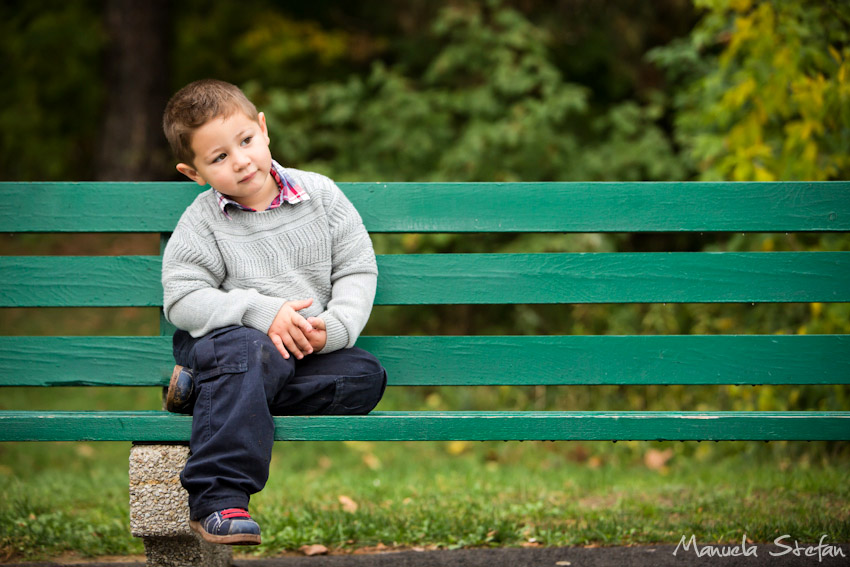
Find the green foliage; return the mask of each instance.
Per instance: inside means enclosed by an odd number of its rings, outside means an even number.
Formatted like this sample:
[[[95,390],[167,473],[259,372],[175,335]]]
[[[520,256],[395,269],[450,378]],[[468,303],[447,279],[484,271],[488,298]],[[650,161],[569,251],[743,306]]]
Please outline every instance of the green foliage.
[[[101,105],[105,91],[100,76],[99,59],[106,40],[99,16],[100,2],[88,1],[54,4],[49,9],[37,2],[12,1],[0,3],[0,57],[3,61],[0,77],[0,143],[0,180],[62,180],[91,178],[91,157],[94,137],[100,125]]]
[[[254,82],[246,86],[249,93],[267,113],[275,155],[289,165],[331,173],[338,180],[483,180],[506,181],[623,179],[678,179],[684,175],[670,144],[656,123],[662,113],[663,101],[644,106],[629,101],[600,114],[591,108],[591,95],[583,86],[565,81],[548,49],[549,37],[519,12],[493,0],[483,4],[467,2],[443,7],[431,29],[433,43],[442,46],[419,75],[410,77],[402,65],[375,64],[367,77],[351,76],[348,80],[314,84],[302,91],[263,87]]]
[[[697,167],[702,179],[755,180],[809,180],[846,179],[850,172],[850,7],[841,1],[809,2],[805,0],[702,0],[697,3],[706,13],[688,39],[654,51],[651,57],[674,73],[688,75],[687,85],[677,100],[677,137]]]
[[[212,3],[193,0],[173,5],[173,16],[175,21],[173,59],[174,90],[198,78],[213,77],[236,83],[260,79],[265,85],[285,85],[289,88],[325,78],[339,71],[340,66],[349,66],[360,56],[380,50],[381,42],[376,39],[356,37],[348,31],[325,27],[320,23],[311,19],[299,19],[270,0],[247,0],[237,3]]]

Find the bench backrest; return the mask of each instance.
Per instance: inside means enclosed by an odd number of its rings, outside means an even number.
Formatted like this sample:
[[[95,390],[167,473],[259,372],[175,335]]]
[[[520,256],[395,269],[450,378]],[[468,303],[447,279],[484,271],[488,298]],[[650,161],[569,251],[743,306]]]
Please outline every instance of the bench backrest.
[[[340,183],[371,233],[756,232],[850,232],[850,182],[784,183]],[[850,302],[850,252],[799,251],[795,252],[672,252],[462,254],[380,254],[377,305],[472,304],[683,303]],[[706,384],[850,384],[850,335],[512,336],[404,336],[406,329],[398,329],[398,336],[361,337],[359,344],[375,353],[388,368],[391,385]],[[83,233],[89,232],[160,233],[164,244],[181,213],[200,190],[194,183],[0,183],[0,231]],[[0,386],[114,385],[165,386],[171,369],[170,326],[163,320],[159,337],[0,337]],[[161,306],[160,256],[0,256],[0,307],[72,307]],[[521,365],[509,352],[524,352]]]

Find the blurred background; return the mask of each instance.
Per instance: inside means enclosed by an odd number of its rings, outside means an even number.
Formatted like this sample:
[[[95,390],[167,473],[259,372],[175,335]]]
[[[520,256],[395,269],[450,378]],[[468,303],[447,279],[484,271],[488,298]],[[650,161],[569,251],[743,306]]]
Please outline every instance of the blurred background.
[[[69,2],[8,0],[0,4],[0,180],[179,180],[161,130],[161,114],[170,95],[190,81],[211,76],[239,84],[267,116],[274,157],[285,165],[324,173],[339,181],[528,181],[845,180],[850,172],[850,4],[836,0],[658,0],[653,2],[600,0],[416,0],[389,3],[378,0],[297,2],[244,0],[238,2],[94,0]],[[849,333],[850,310],[846,304],[688,305],[622,305],[377,307],[364,334],[592,334]],[[847,386],[771,386],[749,387],[614,386],[558,388],[411,389],[389,394],[381,409],[421,407],[432,409],[667,409],[849,409]],[[846,235],[723,234],[373,235],[377,253],[681,251],[710,250],[850,250]],[[157,309],[1,309],[1,334],[159,334]],[[1,254],[159,254],[157,235],[0,235]],[[25,404],[62,408],[89,403],[92,390],[66,396],[7,388],[0,406],[19,407]],[[819,457],[847,452],[847,443],[745,445],[747,451],[785,451]],[[685,445],[684,452],[740,451],[739,444]],[[156,397],[132,394],[121,402],[131,407],[156,407]]]
[[[286,166],[321,172],[338,181],[542,181],[847,180],[850,173],[850,4],[842,0],[464,0],[355,1],[4,0],[0,13],[0,181],[179,180],[159,123],[169,95],[192,80],[211,76],[238,84],[267,116],[273,156]],[[848,442],[789,443],[467,443],[277,443],[271,484],[256,500],[268,554],[320,541],[334,547],[381,545],[595,545],[677,541],[684,531],[703,541],[739,541],[742,533],[763,542],[787,532],[814,542],[823,533],[846,542],[850,528],[847,488],[850,448]],[[127,443],[0,443],[0,560],[64,553],[141,553],[127,526]],[[377,306],[364,334],[757,334],[850,333],[849,304],[781,304]],[[390,388],[378,409],[485,410],[849,410],[848,386],[673,386]],[[372,235],[377,253],[850,250],[845,234],[703,234]],[[0,309],[0,335],[159,335],[159,309]],[[3,388],[0,409],[159,409],[157,388]],[[0,255],[159,254],[158,234],[0,235]]]
[[[269,117],[275,158],[290,166],[318,170],[340,180],[501,180],[546,181],[551,180],[838,179],[847,177],[850,122],[848,52],[850,6],[838,0],[660,0],[653,2],[598,0],[413,0],[388,4],[379,0],[291,2],[270,0],[243,0],[239,2],[92,0],[71,2],[6,0],[0,7],[2,70],[0,96],[0,178],[4,180],[156,180],[177,178],[159,124],[167,97],[190,81],[211,76],[241,85]]]

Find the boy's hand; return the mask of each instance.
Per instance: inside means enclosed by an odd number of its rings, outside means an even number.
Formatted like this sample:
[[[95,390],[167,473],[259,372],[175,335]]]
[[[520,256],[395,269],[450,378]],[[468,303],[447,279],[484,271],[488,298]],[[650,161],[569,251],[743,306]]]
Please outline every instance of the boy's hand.
[[[327,337],[325,321],[317,317],[311,317],[306,320],[313,328],[313,330],[307,333],[307,338],[316,353],[326,346]]]
[[[280,309],[268,330],[267,334],[285,359],[289,359],[291,352],[299,361],[307,354],[312,353],[314,349],[307,335],[315,332],[311,324],[301,315],[297,311],[312,305],[313,299],[287,301]]]

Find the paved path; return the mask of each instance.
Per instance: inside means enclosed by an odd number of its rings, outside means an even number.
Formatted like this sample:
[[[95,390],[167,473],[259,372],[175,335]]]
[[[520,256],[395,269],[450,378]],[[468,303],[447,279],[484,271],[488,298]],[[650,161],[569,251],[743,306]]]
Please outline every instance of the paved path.
[[[850,566],[850,544],[828,545],[819,558],[816,547],[809,548],[810,557],[805,555],[808,544],[802,545],[798,555],[788,549],[769,544],[747,545],[750,556],[697,556],[692,546],[687,552],[680,548],[675,556],[676,546],[607,547],[589,548],[469,549],[450,551],[411,551],[356,555],[315,556],[311,557],[293,556],[264,559],[252,559],[236,558],[233,567],[496,567],[678,567],[701,566],[730,567],[755,567]],[[43,562],[39,563],[9,564],[3,567],[56,567],[70,565],[77,567],[143,567],[144,562],[96,563]],[[731,550],[740,546],[721,546],[717,550]],[[773,556],[769,552],[777,553],[788,552],[783,555]],[[712,546],[699,547],[701,552]],[[752,555],[754,547],[756,556]]]

